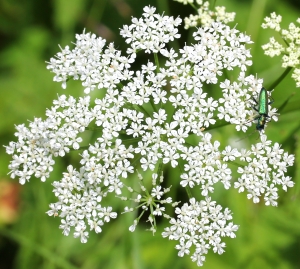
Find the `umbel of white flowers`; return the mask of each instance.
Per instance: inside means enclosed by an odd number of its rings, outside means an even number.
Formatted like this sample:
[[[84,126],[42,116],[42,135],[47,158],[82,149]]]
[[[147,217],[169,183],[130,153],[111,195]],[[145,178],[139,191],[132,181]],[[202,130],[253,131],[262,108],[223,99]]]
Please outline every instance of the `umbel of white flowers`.
[[[294,184],[285,174],[288,166],[293,165],[294,157],[283,151],[278,143],[273,144],[262,131],[259,143],[252,145],[250,149],[237,149],[213,139],[210,128],[220,120],[233,124],[238,131],[245,131],[253,123],[248,119],[254,117],[251,100],[251,96],[258,93],[262,86],[262,80],[245,74],[247,67],[252,64],[250,51],[244,45],[251,43],[249,37],[220,22],[215,22],[194,32],[194,44],[185,46],[177,52],[173,49],[167,49],[165,45],[179,37],[177,26],[181,23],[181,19],[155,14],[155,7],[145,7],[143,18],[132,18],[132,24],[121,29],[121,34],[129,45],[126,57],[111,44],[105,45],[105,40],[90,33],[77,34],[74,50],[66,47],[51,60],[48,67],[55,75],[54,80],[60,82],[65,89],[69,78],[81,81],[86,96],[77,99],[63,95],[53,102],[53,106],[46,111],[46,119],[35,118],[27,128],[24,124],[16,126],[18,142],[11,142],[5,149],[13,158],[9,166],[12,179],[17,177],[22,185],[32,177],[40,178],[44,182],[50,175],[56,157],[62,157],[72,149],[78,150],[82,141],[80,134],[88,128],[97,131],[99,135],[86,150],[81,151],[80,169],[69,165],[61,180],[53,182],[54,193],[58,200],[50,205],[49,216],[60,216],[62,233],[67,236],[71,232],[84,243],[88,240],[89,230],[100,234],[103,224],[118,216],[107,202],[107,196],[120,198],[125,204],[124,212],[139,212],[129,231],[134,231],[143,214],[147,215],[152,231],[156,231],[156,218],[161,216],[169,219],[170,224],[161,235],[177,242],[178,256],[189,255],[200,267],[205,259],[205,255],[209,249],[222,255],[225,245],[221,238],[227,236],[234,238],[238,227],[231,222],[232,214],[228,208],[224,208],[211,198],[215,185],[220,181],[228,190],[232,185],[234,168],[239,175],[232,186],[241,192],[247,191],[247,197],[258,203],[263,196],[266,205],[277,205],[278,186],[286,190]],[[174,201],[168,194],[171,186],[165,187],[167,182],[163,175],[164,167],[178,170],[178,178],[172,178],[173,186],[187,188],[189,201],[178,207],[180,201]],[[155,63],[150,60],[136,71],[130,69],[140,51],[154,55]],[[240,72],[235,82],[221,77],[224,71],[229,72],[233,70]],[[166,206],[174,207],[177,217],[165,214]],[[222,96],[217,99],[208,96],[208,91],[220,91]],[[276,121],[275,110],[269,106],[269,116]],[[240,165],[231,167],[233,161]],[[135,207],[127,207],[134,201]]]
[[[265,29],[269,28],[274,30],[279,33],[279,35],[281,38],[280,42],[277,41],[275,37],[271,37],[268,43],[262,46],[262,47],[265,52],[265,54],[271,57],[278,56],[282,55],[282,68],[293,68],[293,72],[291,77],[296,81],[296,87],[300,87],[300,64],[299,60],[300,54],[300,27],[293,23],[290,23],[288,29],[282,29],[280,24],[282,19],[282,17],[274,12],[270,14],[270,17],[266,17],[264,22],[261,27]],[[300,22],[300,18],[296,21],[299,26]],[[283,43],[284,45],[280,44]]]

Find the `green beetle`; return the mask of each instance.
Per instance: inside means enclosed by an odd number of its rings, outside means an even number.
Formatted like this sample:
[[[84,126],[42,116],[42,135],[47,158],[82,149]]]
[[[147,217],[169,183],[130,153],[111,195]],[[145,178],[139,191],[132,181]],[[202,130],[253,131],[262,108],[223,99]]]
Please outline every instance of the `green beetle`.
[[[258,112],[258,115],[253,119],[256,120],[257,120],[256,130],[260,131],[259,132],[263,130],[267,121],[270,117],[268,114],[268,105],[272,104],[274,102],[273,100],[269,102],[268,101],[268,95],[267,91],[263,86],[259,94],[258,101],[256,100],[252,97],[252,98],[255,102],[257,104],[258,108],[257,109],[254,105],[253,109]]]

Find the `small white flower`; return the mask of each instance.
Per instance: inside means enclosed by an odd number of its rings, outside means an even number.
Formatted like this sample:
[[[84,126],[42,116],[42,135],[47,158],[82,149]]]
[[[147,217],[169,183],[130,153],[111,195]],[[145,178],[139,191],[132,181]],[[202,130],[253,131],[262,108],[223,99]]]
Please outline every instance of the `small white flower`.
[[[88,232],[86,230],[85,232],[85,227],[82,227],[80,224],[75,227],[74,238],[76,238],[80,237],[81,243],[86,243],[87,241],[88,236]]]
[[[98,215],[100,218],[104,218],[104,222],[109,222],[112,217],[113,219],[117,217],[117,213],[116,212],[112,212],[112,207],[105,207],[100,210],[102,211],[98,213]]]
[[[163,188],[160,186],[156,186],[156,187],[152,189],[151,196],[154,197],[155,197],[160,200],[164,192],[161,190]]]

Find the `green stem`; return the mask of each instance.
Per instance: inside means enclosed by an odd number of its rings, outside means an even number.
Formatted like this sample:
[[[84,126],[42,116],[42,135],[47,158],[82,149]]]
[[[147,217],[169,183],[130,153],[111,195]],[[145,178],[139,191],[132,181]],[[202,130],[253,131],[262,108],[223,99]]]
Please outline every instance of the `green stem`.
[[[189,3],[191,7],[192,6],[197,12],[198,10],[198,9],[193,3]]]
[[[211,6],[210,10],[213,10],[214,9],[216,4],[216,0],[212,0],[214,1],[211,1]]]
[[[189,199],[193,198],[193,195],[192,195],[190,187],[187,185],[185,188],[187,192]]]
[[[149,117],[150,117],[149,113],[147,111],[143,106],[139,105],[137,105],[129,104],[128,107],[133,110],[140,111]]]
[[[158,112],[156,105],[155,106],[153,98],[150,98],[150,103],[152,107],[155,112]],[[151,117],[152,117],[152,116],[151,115]]]
[[[157,0],[156,2],[156,6],[157,6],[160,13],[163,13],[170,14],[169,3],[168,5],[168,0]]]
[[[163,164],[161,160],[159,163],[159,164],[157,172],[158,178],[158,180],[161,175],[163,171]]]
[[[278,109],[277,111],[281,113],[281,111],[285,108],[289,101],[295,94],[295,92],[291,94],[284,102]]]
[[[150,116],[147,110],[142,106],[134,105],[134,107],[138,107],[140,111],[141,110],[145,115],[147,115],[149,118]],[[136,109],[137,111],[139,110],[137,109]]]
[[[160,67],[159,66],[159,61],[157,53],[154,53],[154,59],[156,67],[156,71],[158,72]]]
[[[270,91],[271,90],[275,88],[277,87],[275,86],[279,86],[278,85],[288,74],[293,68],[291,67],[287,67],[286,69],[278,79],[270,86],[269,87]]]

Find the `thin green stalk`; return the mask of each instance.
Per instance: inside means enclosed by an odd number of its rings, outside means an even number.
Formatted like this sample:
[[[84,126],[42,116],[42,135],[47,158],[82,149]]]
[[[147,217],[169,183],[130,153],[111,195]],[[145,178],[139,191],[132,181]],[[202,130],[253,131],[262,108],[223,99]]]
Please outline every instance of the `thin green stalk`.
[[[286,69],[278,79],[272,84],[268,87],[270,89],[268,90],[272,90],[278,86],[280,82],[284,79],[293,68],[291,67],[287,67]]]
[[[141,137],[135,137],[137,138],[123,139],[122,138],[123,143],[126,143],[133,144],[142,140]]]
[[[193,198],[195,196],[192,195],[190,187],[187,185],[185,188],[187,192],[189,199]]]
[[[157,174],[159,178],[162,173],[163,171],[163,165],[162,161],[160,161],[158,167]]]
[[[258,38],[259,32],[261,28],[261,23],[263,20],[264,15],[267,3],[267,0],[253,0],[250,8],[246,31],[248,35],[250,35],[252,40],[257,40]],[[254,42],[254,46],[257,46],[258,42]]]
[[[156,71],[158,72],[160,68],[159,61],[157,53],[154,53],[154,59],[156,67]]]
[[[140,238],[138,235],[139,231],[134,231],[136,232],[133,232],[131,236],[130,235],[132,245],[132,249],[131,254],[133,266],[134,269],[143,269],[144,267],[142,263],[140,249],[141,247]],[[137,217],[138,210],[133,211],[135,212],[131,212],[131,214],[126,214],[127,216],[128,221],[130,224],[131,225]],[[136,202],[132,198],[130,207],[135,208],[136,206]],[[133,189],[138,189],[138,185],[139,183],[138,181],[134,181],[134,184]],[[140,215],[139,218],[141,217]]]
[[[138,107],[143,113],[149,117],[150,117],[150,115],[146,109],[142,106],[135,105],[134,107]],[[139,110],[137,109],[136,109],[137,111]]]
[[[198,10],[198,9],[193,3],[189,3],[191,7],[192,6],[197,12]]]
[[[156,2],[156,6],[157,6],[160,13],[163,13],[170,14],[169,3],[168,5],[168,0],[157,0]]]
[[[278,109],[277,111],[280,112],[284,109],[289,102],[291,98],[295,95],[295,92],[291,94],[283,103]]]
[[[211,8],[209,9],[213,10],[214,9],[216,4],[216,0],[212,0],[211,3]]]
[[[143,269],[144,267],[141,260],[141,254],[140,250],[141,246],[140,242],[140,238],[138,235],[138,231],[134,231],[136,232],[133,232],[131,237],[132,249],[131,253],[133,264],[133,268],[136,269]]]

